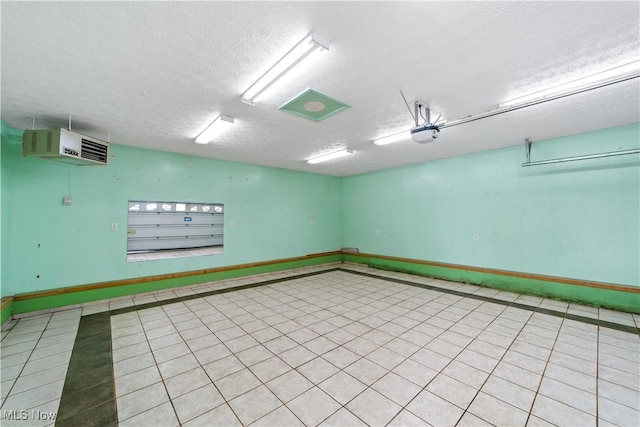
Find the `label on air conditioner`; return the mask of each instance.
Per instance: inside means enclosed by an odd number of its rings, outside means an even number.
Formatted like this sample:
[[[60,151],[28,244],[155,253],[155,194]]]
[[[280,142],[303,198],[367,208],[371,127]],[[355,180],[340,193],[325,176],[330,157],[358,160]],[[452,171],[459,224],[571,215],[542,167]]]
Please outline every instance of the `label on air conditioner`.
[[[73,149],[65,147],[63,147],[63,150],[64,154],[73,156],[78,157],[79,157],[79,152]]]

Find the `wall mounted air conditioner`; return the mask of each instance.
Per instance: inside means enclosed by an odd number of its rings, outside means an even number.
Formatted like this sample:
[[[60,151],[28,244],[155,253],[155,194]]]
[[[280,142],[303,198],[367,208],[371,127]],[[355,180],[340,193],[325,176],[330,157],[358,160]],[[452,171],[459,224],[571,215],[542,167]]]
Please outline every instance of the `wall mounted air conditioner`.
[[[23,156],[35,156],[83,166],[94,165],[108,165],[108,153],[109,143],[100,140],[63,129],[55,129],[51,130],[26,130],[23,135]]]

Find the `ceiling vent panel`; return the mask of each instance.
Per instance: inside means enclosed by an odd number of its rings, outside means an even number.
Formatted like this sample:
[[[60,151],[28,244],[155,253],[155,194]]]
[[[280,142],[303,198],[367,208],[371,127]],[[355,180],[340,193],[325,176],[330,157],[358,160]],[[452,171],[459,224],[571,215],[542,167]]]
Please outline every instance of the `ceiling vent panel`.
[[[318,122],[335,115],[351,107],[342,102],[316,91],[312,89],[308,89],[303,92],[280,107],[279,110],[286,111],[305,118]]]

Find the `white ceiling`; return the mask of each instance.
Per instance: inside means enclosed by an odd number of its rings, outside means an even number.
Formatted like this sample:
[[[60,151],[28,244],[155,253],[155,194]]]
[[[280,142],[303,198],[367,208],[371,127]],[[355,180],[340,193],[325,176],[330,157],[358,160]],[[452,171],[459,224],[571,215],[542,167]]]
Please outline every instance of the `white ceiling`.
[[[70,116],[73,130],[119,144],[340,176],[519,144],[527,137],[534,141],[590,131],[640,121],[640,79],[443,130],[437,142],[425,145],[407,141],[381,147],[371,144],[373,138],[411,128],[414,122],[398,90],[403,90],[410,104],[419,99],[448,121],[495,109],[500,102],[539,88],[640,58],[640,2],[427,2],[1,2],[1,116],[10,126],[18,128],[43,128],[67,127]],[[330,42],[330,49],[309,64],[301,64],[295,77],[272,86],[255,107],[241,103],[239,95],[283,54],[312,30]],[[309,87],[347,103],[352,108],[318,123],[277,110],[279,106]],[[236,117],[233,129],[206,146],[194,144],[193,138],[219,113]],[[310,166],[304,159],[343,147],[356,151],[352,157]]]

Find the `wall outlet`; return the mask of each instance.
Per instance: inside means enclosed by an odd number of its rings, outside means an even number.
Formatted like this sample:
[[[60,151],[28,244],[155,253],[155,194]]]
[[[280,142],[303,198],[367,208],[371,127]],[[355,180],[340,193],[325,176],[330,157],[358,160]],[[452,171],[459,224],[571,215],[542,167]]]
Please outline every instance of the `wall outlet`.
[[[111,223],[111,230],[114,231],[118,231],[118,223]]]
[[[375,233],[375,234],[378,238],[381,234],[380,230],[376,230]]]
[[[473,235],[473,239],[475,240],[479,240],[479,235],[478,233],[474,233]]]
[[[64,196],[63,199],[63,205],[66,206],[71,206],[72,204],[72,197],[70,196]]]

